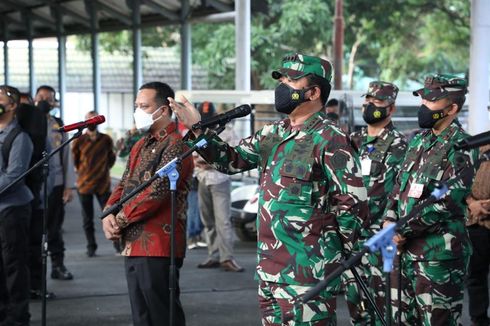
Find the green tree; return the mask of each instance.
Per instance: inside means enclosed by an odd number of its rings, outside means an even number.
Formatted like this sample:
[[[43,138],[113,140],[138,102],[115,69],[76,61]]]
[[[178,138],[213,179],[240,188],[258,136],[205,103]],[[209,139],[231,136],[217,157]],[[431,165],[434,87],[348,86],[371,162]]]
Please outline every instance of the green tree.
[[[443,1],[421,0],[344,0],[345,33],[344,40],[344,74],[347,74],[348,88],[356,88],[355,80],[363,77],[378,78],[396,82],[402,87],[411,81],[421,81],[426,74],[439,71],[454,73],[459,73],[468,71],[470,35],[470,3],[466,0],[447,0]],[[282,56],[287,52],[296,51],[329,58],[332,52],[333,1],[327,0],[267,0],[267,11],[252,13],[251,50],[251,80],[253,89],[273,88],[276,82],[270,76],[271,71],[277,68]],[[209,74],[210,89],[233,89],[235,66],[235,29],[233,23],[216,24],[196,24],[192,26],[193,63],[207,69]],[[143,46],[154,46],[179,47],[179,26],[146,28],[143,33]],[[101,48],[111,53],[116,51],[131,52],[131,31],[125,31],[118,33],[103,33],[100,38]],[[79,37],[79,47],[88,50],[91,42],[89,37]]]
[[[408,81],[421,81],[426,74],[439,71],[455,73],[467,72],[469,60],[470,28],[470,2],[462,0],[432,1],[428,0],[399,0],[387,1],[351,0],[345,1],[346,21],[346,44],[355,44],[356,40],[361,40],[356,57],[362,58],[357,64],[359,73],[366,75],[387,80],[396,81],[402,86]],[[357,60],[350,58],[351,62]]]

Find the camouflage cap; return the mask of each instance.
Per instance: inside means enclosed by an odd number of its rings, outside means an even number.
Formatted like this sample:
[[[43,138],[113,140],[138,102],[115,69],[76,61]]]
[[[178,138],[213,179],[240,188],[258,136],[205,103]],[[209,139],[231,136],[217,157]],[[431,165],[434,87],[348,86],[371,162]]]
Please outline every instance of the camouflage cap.
[[[286,76],[292,79],[298,79],[307,75],[313,74],[325,79],[330,83],[332,78],[332,73],[333,69],[332,64],[328,61],[317,57],[294,53],[285,56],[282,60],[282,67],[272,72],[272,76],[274,79],[278,79],[283,76]]]
[[[431,101],[435,101],[446,97],[455,96],[461,96],[467,94],[467,80],[458,76],[450,74],[434,74],[436,75],[426,77],[424,84],[424,87],[420,89],[413,92],[413,96],[420,96],[424,99]]]
[[[362,95],[362,97],[367,96],[371,96],[377,99],[382,100],[388,100],[394,102],[396,98],[399,91],[398,87],[392,83],[381,81],[373,81],[369,83],[368,89],[366,93]]]

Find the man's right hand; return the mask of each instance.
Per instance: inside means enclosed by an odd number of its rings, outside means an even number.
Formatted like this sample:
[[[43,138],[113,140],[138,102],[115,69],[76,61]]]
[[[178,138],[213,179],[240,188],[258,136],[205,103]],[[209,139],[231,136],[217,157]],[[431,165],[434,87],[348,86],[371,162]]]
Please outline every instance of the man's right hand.
[[[105,237],[109,240],[116,240],[120,238],[121,237],[120,233],[121,231],[116,221],[115,214],[111,214],[107,216],[102,220],[102,225]]]
[[[201,120],[201,116],[198,110],[194,106],[193,104],[188,101],[188,99],[183,96],[181,96],[180,100],[182,104],[177,103],[172,97],[168,97],[169,105],[172,110],[175,114],[180,122],[188,129],[193,131],[193,132],[197,137],[202,133],[201,130],[192,130],[193,125],[197,123]]]

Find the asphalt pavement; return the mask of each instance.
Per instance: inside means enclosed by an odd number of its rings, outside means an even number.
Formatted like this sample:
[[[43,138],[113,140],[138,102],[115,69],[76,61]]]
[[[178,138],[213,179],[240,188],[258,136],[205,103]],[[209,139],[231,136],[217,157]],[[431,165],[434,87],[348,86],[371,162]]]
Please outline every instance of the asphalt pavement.
[[[92,258],[86,256],[86,247],[78,198],[75,197],[73,201],[67,205],[63,233],[66,249],[65,265],[74,275],[74,279],[70,281],[50,280],[50,265],[48,265],[48,290],[56,293],[56,299],[47,301],[46,325],[53,326],[94,325],[99,326],[132,325],[130,307],[123,266],[124,258],[115,254],[112,244],[103,237],[100,222],[96,221],[96,229],[98,245],[97,256]],[[235,255],[237,260],[246,270],[242,273],[231,273],[219,269],[201,270],[195,266],[207,257],[207,249],[195,249],[187,251],[187,256],[181,272],[181,299],[184,309],[188,326],[236,326],[260,325],[259,311],[257,301],[257,284],[254,278],[254,269],[256,261],[255,250],[255,243],[246,243],[237,240],[235,244]],[[41,325],[41,301],[31,301],[31,326]],[[343,298],[339,298],[337,311],[338,325],[349,325],[348,314]],[[467,299],[465,295],[465,307],[463,325],[470,325],[467,310]]]

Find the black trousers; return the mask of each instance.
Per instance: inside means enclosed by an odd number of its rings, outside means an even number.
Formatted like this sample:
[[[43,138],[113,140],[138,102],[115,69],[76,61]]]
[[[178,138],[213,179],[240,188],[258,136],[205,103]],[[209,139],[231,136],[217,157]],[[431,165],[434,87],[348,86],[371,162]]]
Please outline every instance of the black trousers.
[[[43,229],[43,209],[38,209],[32,208],[30,223],[29,236],[29,258],[30,280],[30,285],[31,289],[36,290],[41,290],[42,286],[42,250],[41,245]]]
[[[108,192],[101,195],[97,194],[78,194],[82,209],[83,223],[83,227],[87,241],[87,248],[96,250],[97,246],[95,238],[94,217],[93,197],[96,197],[101,209],[104,207],[111,194],[112,193]]]
[[[125,257],[125,264],[126,274],[134,326],[152,326],[169,325],[170,303],[169,279],[170,271],[170,258],[166,257]],[[175,313],[174,318],[175,322],[175,326],[185,326],[185,318],[180,299],[179,276],[179,269],[182,267],[183,259],[176,259],[177,272],[176,275],[176,290]]]
[[[48,219],[47,223],[48,235],[48,249],[51,255],[52,266],[58,266],[63,264],[65,247],[62,235],[62,227],[64,220],[64,215],[65,213],[63,199],[64,185],[55,186],[49,196],[48,201]]]
[[[28,325],[30,317],[29,310],[29,285],[28,252],[29,226],[30,214],[31,208],[29,203],[25,205],[9,207],[0,212],[0,316],[0,325]]]
[[[470,259],[467,281],[467,287],[469,298],[469,312],[472,322],[478,325],[489,325],[490,321],[487,315],[487,310],[489,306],[489,295],[488,278],[490,259],[490,230],[480,225],[473,225],[468,227],[469,234],[473,248],[473,253]]]

